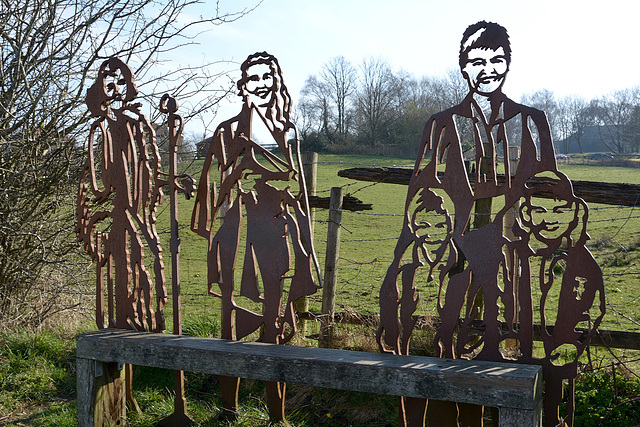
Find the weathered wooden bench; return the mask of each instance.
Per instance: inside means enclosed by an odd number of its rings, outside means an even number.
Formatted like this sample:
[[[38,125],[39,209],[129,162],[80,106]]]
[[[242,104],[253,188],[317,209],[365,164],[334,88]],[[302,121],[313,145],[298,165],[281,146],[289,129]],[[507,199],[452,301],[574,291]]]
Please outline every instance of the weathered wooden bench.
[[[499,426],[539,426],[542,418],[542,372],[539,366],[437,358],[416,356],[402,356],[331,349],[287,346],[252,342],[244,342],[108,329],[78,335],[77,343],[78,420],[80,426],[106,425],[103,418],[115,413],[125,413],[121,376],[118,371],[124,363],[129,364],[304,385],[327,388],[470,403],[499,408]],[[115,401],[106,404],[101,400],[99,412],[96,404],[105,394],[116,395]]]

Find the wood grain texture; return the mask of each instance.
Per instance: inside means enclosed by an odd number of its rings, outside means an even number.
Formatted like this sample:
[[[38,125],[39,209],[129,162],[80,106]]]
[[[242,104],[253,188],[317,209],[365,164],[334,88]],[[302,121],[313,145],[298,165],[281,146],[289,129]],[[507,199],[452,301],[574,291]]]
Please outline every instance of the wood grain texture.
[[[108,427],[123,426],[126,413],[126,402],[124,390],[125,374],[123,369],[119,369],[118,364],[113,362],[107,363],[100,363],[87,358],[77,358],[77,393],[78,419],[80,427]],[[100,368],[96,373],[96,366]]]
[[[79,335],[77,339],[77,358],[112,362],[124,362],[139,365],[281,382],[337,389],[482,404],[489,406],[533,410],[538,407],[541,397],[542,374],[539,366],[384,354],[276,345],[256,342],[245,342],[106,329]]]

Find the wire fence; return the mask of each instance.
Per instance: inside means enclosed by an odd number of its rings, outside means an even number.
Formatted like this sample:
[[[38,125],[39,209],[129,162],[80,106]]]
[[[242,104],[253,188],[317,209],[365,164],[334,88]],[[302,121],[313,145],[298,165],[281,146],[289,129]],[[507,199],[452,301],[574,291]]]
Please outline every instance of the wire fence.
[[[337,178],[316,190],[316,195],[327,195],[333,186],[341,186],[346,194],[357,195],[366,203],[374,199],[372,211],[351,212],[345,210],[342,217],[336,300],[336,312],[342,312],[341,319],[347,319],[346,323],[362,323],[351,329],[351,335],[358,335],[356,349],[376,350],[375,333],[377,326],[369,321],[378,314],[378,293],[387,269],[393,260],[394,248],[400,233],[404,216],[404,202],[407,187],[393,184],[370,183]],[[640,235],[636,232],[640,227],[640,207],[593,205],[590,209],[589,231],[591,236],[588,246],[602,269],[605,281],[607,314],[600,329],[640,333],[640,294],[637,290],[637,284],[640,280]],[[209,313],[213,316],[219,315],[219,301],[207,293],[206,242],[189,230],[190,202],[185,202],[180,208],[182,249],[181,256],[182,312],[185,319],[195,313]],[[437,317],[436,307],[439,288],[438,284],[429,280],[428,271],[424,269],[415,277],[421,301],[417,313],[425,323]],[[592,369],[604,368],[619,365],[638,364],[640,353],[632,350],[601,348],[591,350],[589,357],[598,361]],[[328,209],[315,209],[314,242],[321,267],[325,261]],[[413,161],[399,164],[366,164],[355,162],[318,162],[318,168],[327,168],[387,166],[413,168]],[[309,312],[321,312],[322,296],[319,292],[310,298]],[[306,337],[315,338],[318,334],[318,322],[307,322]],[[161,237],[168,249],[169,229],[160,227]],[[345,342],[347,348],[354,347],[352,336],[349,344]],[[533,295],[533,301],[539,300],[539,293]],[[628,372],[637,377],[636,368]],[[166,213],[160,211],[159,218]],[[366,320],[356,322],[357,318]],[[237,284],[240,279],[238,271]]]

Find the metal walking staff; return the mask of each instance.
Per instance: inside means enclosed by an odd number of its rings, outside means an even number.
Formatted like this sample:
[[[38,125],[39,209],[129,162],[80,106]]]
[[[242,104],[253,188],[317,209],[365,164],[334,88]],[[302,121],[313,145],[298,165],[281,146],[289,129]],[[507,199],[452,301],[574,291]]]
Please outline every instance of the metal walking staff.
[[[178,161],[177,150],[183,127],[183,118],[177,114],[178,104],[175,99],[166,93],[161,99],[160,106],[160,111],[168,116],[169,144],[169,174],[168,181],[170,192],[170,219],[171,239],[170,244],[172,276],[173,326],[173,334],[182,336],[181,299],[179,258],[180,248],[179,228],[178,219],[178,194],[182,192],[188,200],[194,195],[195,179],[188,175],[177,175],[177,165]],[[160,426],[193,425],[193,421],[188,415],[186,409],[186,400],[184,394],[184,371],[175,371],[175,387],[174,412],[159,423]]]

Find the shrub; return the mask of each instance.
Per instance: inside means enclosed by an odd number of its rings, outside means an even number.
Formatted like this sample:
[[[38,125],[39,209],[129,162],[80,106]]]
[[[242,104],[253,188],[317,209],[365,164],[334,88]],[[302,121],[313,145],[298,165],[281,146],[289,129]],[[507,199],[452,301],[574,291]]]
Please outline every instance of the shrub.
[[[576,409],[575,426],[591,426],[624,427],[640,424],[640,384],[640,378],[628,378],[615,371],[615,381],[612,372],[595,372],[583,374],[576,380]]]

